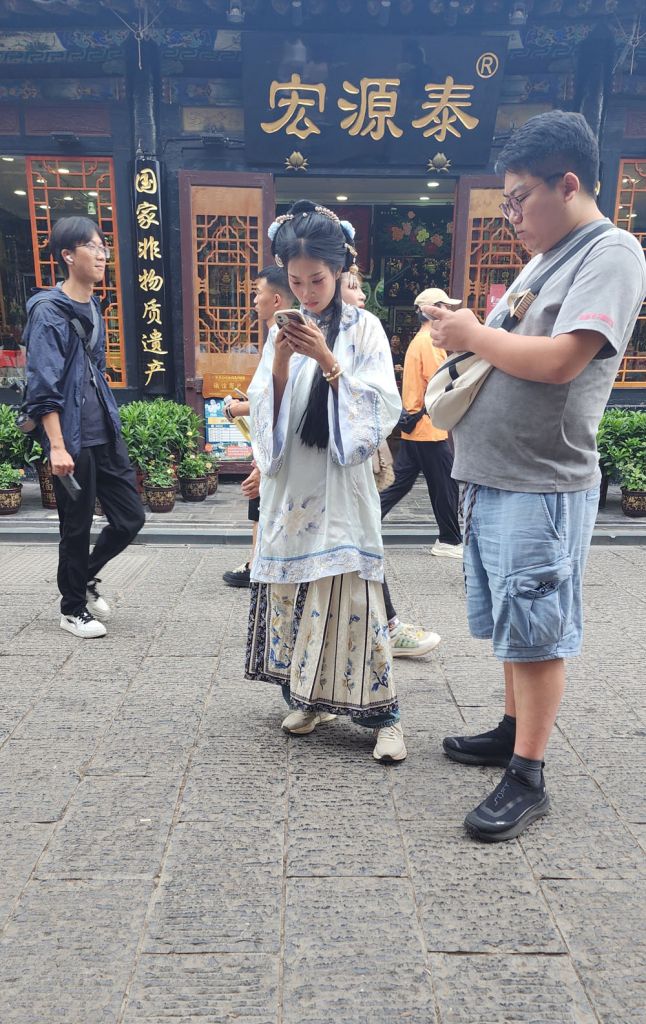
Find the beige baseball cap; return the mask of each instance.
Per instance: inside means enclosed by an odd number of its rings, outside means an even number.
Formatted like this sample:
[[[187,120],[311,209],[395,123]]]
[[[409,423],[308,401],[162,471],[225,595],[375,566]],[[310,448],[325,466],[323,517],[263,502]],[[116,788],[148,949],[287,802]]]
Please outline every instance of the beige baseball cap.
[[[444,303],[450,306],[459,306],[462,300],[450,298],[441,288],[428,288],[421,292],[415,299],[414,303],[416,306],[425,305],[435,305],[439,303]]]

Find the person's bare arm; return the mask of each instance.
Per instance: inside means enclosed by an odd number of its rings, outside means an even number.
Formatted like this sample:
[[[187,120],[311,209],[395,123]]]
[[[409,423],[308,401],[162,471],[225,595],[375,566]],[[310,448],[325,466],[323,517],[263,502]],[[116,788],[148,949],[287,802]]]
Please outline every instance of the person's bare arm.
[[[471,351],[485,359],[498,369],[518,378],[542,383],[561,384],[568,383],[577,377],[606,344],[606,339],[600,332],[579,330],[554,337],[526,336],[482,325],[470,310],[447,310],[436,307],[427,307],[423,309],[432,317],[431,334],[434,344],[448,352]]]

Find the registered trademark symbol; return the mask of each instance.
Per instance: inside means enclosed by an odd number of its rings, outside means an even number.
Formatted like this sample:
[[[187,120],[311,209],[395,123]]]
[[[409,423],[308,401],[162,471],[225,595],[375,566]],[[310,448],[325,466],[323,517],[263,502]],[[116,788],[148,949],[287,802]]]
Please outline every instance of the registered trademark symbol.
[[[499,69],[500,63],[498,56],[494,53],[486,52],[479,57],[476,63],[476,70],[479,77],[486,79],[493,77]]]

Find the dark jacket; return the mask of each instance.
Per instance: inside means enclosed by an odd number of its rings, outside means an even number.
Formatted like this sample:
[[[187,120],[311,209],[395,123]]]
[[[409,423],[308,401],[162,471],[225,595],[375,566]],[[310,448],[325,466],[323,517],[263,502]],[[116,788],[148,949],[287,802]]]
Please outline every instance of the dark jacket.
[[[77,317],[85,329],[89,340],[92,336],[93,324],[87,317],[78,314],[68,296],[59,287],[38,292],[27,303],[28,320],[23,336],[27,349],[27,411],[34,420],[40,421],[45,414],[56,411],[60,414],[61,426],[65,446],[72,458],[76,458],[81,450],[81,403],[87,355],[82,342],[72,327],[70,320]],[[99,397],[107,412],[108,425],[112,425],[116,436],[122,430],[117,406],[105,376],[105,327],[97,299],[92,296],[98,313],[99,333],[93,352],[93,359]],[[49,441],[43,436],[44,450],[49,451]]]

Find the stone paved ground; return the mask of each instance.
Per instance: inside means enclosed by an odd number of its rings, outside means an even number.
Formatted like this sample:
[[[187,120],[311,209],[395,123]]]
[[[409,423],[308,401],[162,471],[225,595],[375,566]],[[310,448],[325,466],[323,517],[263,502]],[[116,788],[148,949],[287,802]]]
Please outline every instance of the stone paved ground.
[[[425,662],[396,663],[409,751],[407,763],[387,769],[371,760],[371,737],[342,721],[301,740],[281,734],[282,703],[272,687],[241,680],[247,594],[222,588],[219,574],[244,552],[229,548],[137,546],[114,563],[105,578],[116,607],[108,638],[83,644],[58,630],[54,589],[55,547],[0,545],[0,1020],[5,1024],[409,1024],[642,1024],[646,1019],[644,736],[646,732],[646,547],[594,547],[587,581],[588,635],[586,655],[571,667],[571,683],[547,759],[553,813],[518,840],[492,849],[467,841],[460,826],[464,813],[491,788],[496,772],[451,765],[439,751],[443,734],[496,722],[501,691],[500,674],[483,644],[465,637],[460,565],[411,548],[388,550],[392,589],[404,617],[434,624],[445,641]]]

